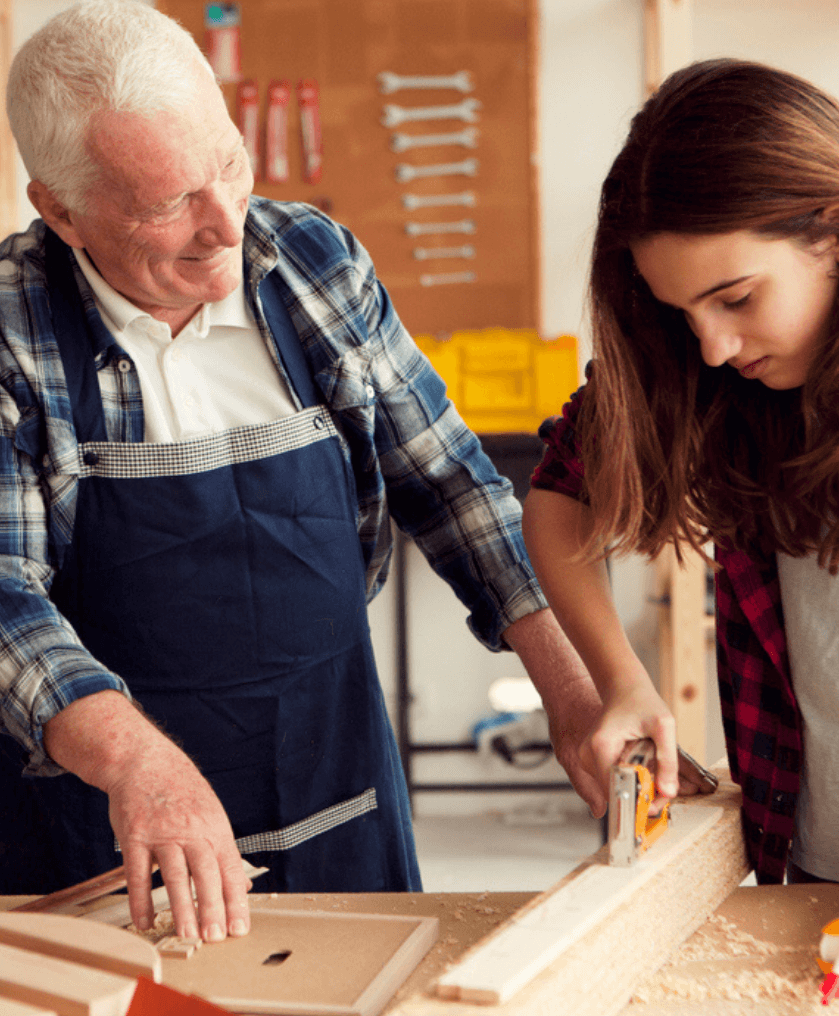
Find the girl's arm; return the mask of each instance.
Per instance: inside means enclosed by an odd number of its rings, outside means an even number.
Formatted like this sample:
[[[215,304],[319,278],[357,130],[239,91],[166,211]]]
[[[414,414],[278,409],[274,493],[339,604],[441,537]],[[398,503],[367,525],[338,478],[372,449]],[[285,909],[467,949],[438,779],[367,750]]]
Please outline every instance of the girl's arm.
[[[573,560],[589,533],[591,509],[573,498],[548,490],[531,488],[524,507],[523,529],[526,545],[537,576],[556,617],[585,664],[603,701],[603,711],[579,754],[604,789],[608,788],[609,767],[617,761],[626,743],[644,737],[652,737],[657,747],[657,783],[659,792],[671,798],[677,794],[678,773],[675,720],[653,686],[652,681],[632,649],[618,617],[611,594],[604,562],[580,563]]]

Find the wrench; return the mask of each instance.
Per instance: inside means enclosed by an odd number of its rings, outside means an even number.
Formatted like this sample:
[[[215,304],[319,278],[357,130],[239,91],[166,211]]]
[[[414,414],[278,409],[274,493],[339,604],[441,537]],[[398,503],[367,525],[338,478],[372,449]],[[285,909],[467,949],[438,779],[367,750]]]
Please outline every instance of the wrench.
[[[475,224],[473,220],[466,219],[458,221],[431,223],[423,223],[407,222],[404,229],[408,235],[413,236],[442,233],[462,233],[471,234],[475,232]]]
[[[464,147],[473,148],[477,147],[478,128],[469,127],[457,132],[434,134],[409,135],[402,133],[392,134],[391,143],[392,152],[400,153],[409,149],[422,147],[444,145],[459,145]]]
[[[473,207],[476,203],[474,192],[467,191],[458,193],[431,195],[417,195],[409,193],[402,196],[403,206],[410,211],[425,207],[460,206]]]
[[[462,100],[460,103],[451,105],[439,105],[420,107],[403,107],[392,104],[386,104],[383,108],[382,124],[387,128],[396,127],[405,122],[425,120],[444,119],[459,119],[466,122],[475,123],[479,119],[477,111],[482,105],[479,100],[471,97]]]
[[[474,246],[469,245],[464,245],[460,247],[444,248],[415,248],[413,251],[414,258],[418,260],[431,260],[441,258],[458,258],[473,259],[476,255]]]
[[[456,163],[439,164],[424,166],[415,166],[407,164],[398,164],[395,173],[398,182],[407,182],[420,178],[448,175],[459,175],[476,176],[478,167],[478,160],[473,158]]]
[[[469,271],[464,272],[450,273],[424,273],[420,275],[420,284],[425,287],[444,284],[449,284],[468,283],[476,281],[476,273]]]
[[[418,89],[453,88],[465,93],[471,92],[474,88],[469,71],[461,71],[452,75],[430,76],[402,76],[388,71],[377,74],[381,94],[390,94],[401,89]]]

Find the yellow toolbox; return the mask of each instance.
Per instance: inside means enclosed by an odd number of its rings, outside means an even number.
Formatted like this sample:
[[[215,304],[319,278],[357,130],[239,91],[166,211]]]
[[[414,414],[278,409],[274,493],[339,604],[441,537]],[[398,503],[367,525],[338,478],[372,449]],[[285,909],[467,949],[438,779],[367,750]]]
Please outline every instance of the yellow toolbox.
[[[475,331],[456,331],[448,338],[441,340],[429,335],[415,336],[416,341],[446,383],[449,395],[467,424],[475,432],[484,434],[522,432],[534,433],[545,418],[557,414],[579,384],[577,341],[571,334],[551,339],[543,339],[532,329],[489,328]]]

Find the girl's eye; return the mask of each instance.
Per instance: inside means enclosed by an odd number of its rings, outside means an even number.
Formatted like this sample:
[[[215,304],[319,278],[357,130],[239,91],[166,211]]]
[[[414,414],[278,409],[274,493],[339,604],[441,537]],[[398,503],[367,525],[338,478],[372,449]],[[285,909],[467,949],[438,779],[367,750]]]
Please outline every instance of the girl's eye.
[[[747,294],[737,301],[723,301],[724,306],[728,309],[736,309],[745,305],[748,301],[751,294]]]

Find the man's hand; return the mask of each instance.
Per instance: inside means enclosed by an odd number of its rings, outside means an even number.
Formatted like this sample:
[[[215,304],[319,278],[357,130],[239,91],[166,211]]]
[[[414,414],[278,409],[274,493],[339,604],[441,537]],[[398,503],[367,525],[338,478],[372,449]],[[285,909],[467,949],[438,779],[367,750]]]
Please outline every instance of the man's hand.
[[[132,919],[139,929],[150,928],[154,915],[151,894],[151,865],[156,859],[168,892],[177,935],[215,941],[248,933],[250,924],[247,897],[249,886],[225,811],[211,787],[191,760],[121,694],[107,691],[75,701],[45,725],[45,748],[57,763],[108,794],[111,824],[123,850]],[[194,881],[197,909],[193,903],[190,880]]]

